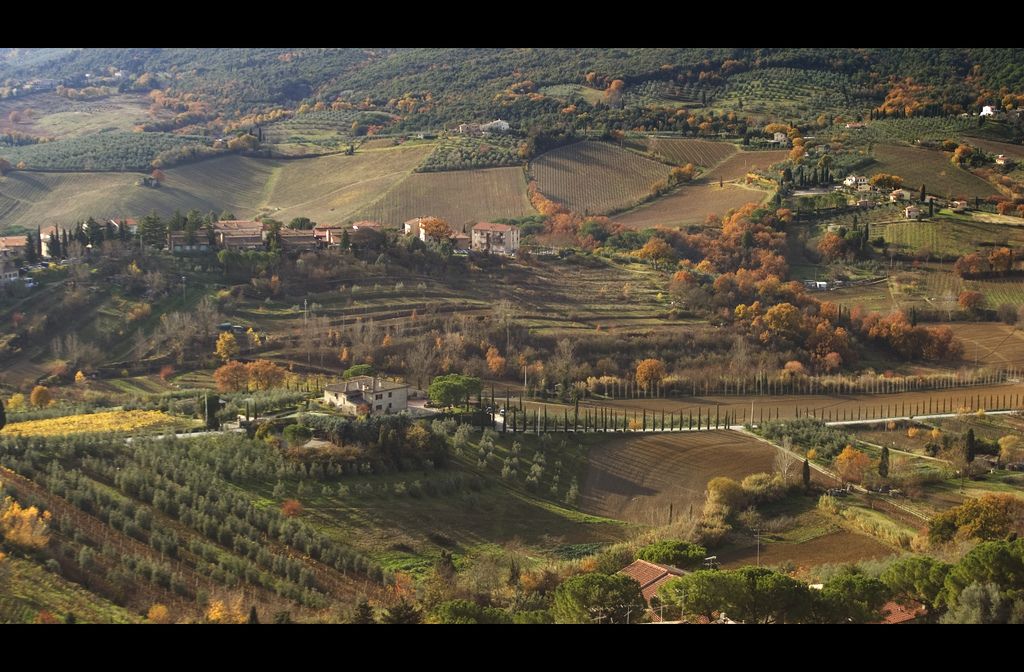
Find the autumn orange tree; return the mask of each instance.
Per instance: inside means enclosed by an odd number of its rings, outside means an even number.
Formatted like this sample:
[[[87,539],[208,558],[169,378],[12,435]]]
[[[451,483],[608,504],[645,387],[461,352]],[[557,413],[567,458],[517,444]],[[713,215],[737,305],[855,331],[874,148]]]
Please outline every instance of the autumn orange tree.
[[[450,239],[454,234],[454,232],[449,224],[441,218],[435,217],[428,217],[421,220],[420,227],[425,236],[436,242]]]
[[[282,502],[281,507],[282,513],[287,517],[294,517],[303,512],[304,508],[300,501],[296,499],[287,499]]]
[[[871,460],[868,455],[855,449],[848,444],[843,450],[835,459],[834,465],[841,479],[845,482],[851,482],[858,483],[862,481],[865,473],[871,466]]]
[[[903,178],[897,175],[881,173],[877,173],[868,180],[870,184],[880,189],[886,189],[893,190],[901,188],[903,183]]]
[[[835,261],[843,257],[846,251],[846,244],[844,239],[836,233],[829,231],[821,240],[818,245],[818,252],[822,255],[823,259],[830,262]]]
[[[670,264],[675,258],[675,253],[672,247],[663,239],[653,235],[637,253],[637,257],[650,261],[656,270],[663,264]]]
[[[236,361],[232,361],[220,367],[214,372],[213,376],[219,391],[226,392],[231,392],[246,391],[249,380],[249,371],[244,363]]]
[[[661,359],[648,358],[638,363],[636,370],[636,381],[638,386],[645,389],[656,383],[660,383],[667,375],[665,364]]]
[[[281,386],[284,382],[287,376],[287,370],[280,366],[268,360],[257,360],[246,365],[249,377],[249,381],[253,389],[258,390],[267,390]]]
[[[960,293],[958,299],[958,305],[963,309],[970,312],[976,312],[981,308],[984,303],[984,295],[976,291],[965,290]]]
[[[506,366],[506,358],[501,356],[497,348],[492,346],[486,351],[486,360],[489,371],[496,377],[500,377],[505,374]]]
[[[1013,268],[1013,253],[1009,248],[1001,247],[991,251],[988,256],[988,260],[992,270],[1004,274],[1008,273]]]
[[[37,385],[33,389],[30,395],[30,403],[37,408],[41,408],[49,405],[52,401],[52,396],[48,388],[41,385]]]

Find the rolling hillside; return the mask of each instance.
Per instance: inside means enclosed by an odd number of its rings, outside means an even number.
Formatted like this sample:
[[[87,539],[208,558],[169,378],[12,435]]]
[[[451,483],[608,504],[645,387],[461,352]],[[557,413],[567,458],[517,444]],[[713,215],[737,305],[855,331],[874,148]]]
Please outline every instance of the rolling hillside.
[[[429,145],[367,151],[351,156],[338,155],[289,161],[227,156],[165,170],[166,180],[160,188],[137,186],[138,175],[127,173],[70,173],[14,172],[0,179],[0,231],[19,227],[33,229],[39,224],[70,223],[90,217],[139,216],[154,210],[167,215],[175,210],[230,211],[238,217],[250,217],[262,211],[284,221],[299,216],[330,222],[344,221],[412,171],[429,150]]]

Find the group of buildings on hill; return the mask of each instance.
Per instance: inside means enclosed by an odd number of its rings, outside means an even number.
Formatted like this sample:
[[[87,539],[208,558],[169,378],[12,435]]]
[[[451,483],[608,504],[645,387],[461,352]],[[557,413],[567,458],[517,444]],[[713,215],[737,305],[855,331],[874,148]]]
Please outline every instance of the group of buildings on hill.
[[[364,220],[355,222],[349,226],[337,225],[321,225],[305,230],[282,228],[278,233],[281,247],[286,250],[310,250],[344,246],[346,237],[349,244],[371,244],[382,235],[386,226],[379,222]],[[450,241],[455,251],[475,251],[512,257],[519,248],[519,230],[513,225],[482,222],[472,226],[469,233],[453,232]],[[214,223],[214,249],[256,250],[265,248],[270,227],[264,223],[252,220],[231,220]],[[205,252],[212,248],[207,240],[194,240],[189,244],[186,232],[171,232],[168,237],[168,249],[175,253]],[[430,240],[421,224],[426,218],[413,218],[403,224],[403,230],[406,235],[416,237],[425,242]]]
[[[269,224],[254,220],[225,220],[213,223],[211,236],[199,232],[174,231],[167,233],[166,248],[174,254],[194,254],[223,249],[235,251],[260,250],[266,249],[271,228]],[[348,244],[363,245],[377,243],[387,227],[383,223],[363,220],[347,225],[318,225],[311,229],[280,228],[277,235],[282,249],[290,251],[302,251],[338,247]],[[513,257],[520,247],[519,230],[513,225],[485,222],[480,222],[462,232],[453,232],[450,239],[452,248],[458,252],[473,251]],[[12,260],[24,257],[29,238],[24,235],[0,237],[0,258]],[[49,226],[39,231],[40,258],[51,258],[50,242],[52,234],[61,235],[57,226]],[[421,226],[426,217],[418,217],[403,223],[404,234],[429,242],[430,238]],[[118,232],[122,226],[133,235],[138,233],[138,223],[133,219],[111,220],[108,225]]]

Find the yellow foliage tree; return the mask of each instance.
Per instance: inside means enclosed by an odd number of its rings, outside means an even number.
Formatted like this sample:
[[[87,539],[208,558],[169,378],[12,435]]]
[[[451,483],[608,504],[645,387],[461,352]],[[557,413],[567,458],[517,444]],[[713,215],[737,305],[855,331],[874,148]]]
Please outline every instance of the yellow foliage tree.
[[[25,407],[25,395],[21,393],[15,393],[8,399],[7,408],[10,411],[14,411],[23,410]]]
[[[224,332],[218,338],[215,350],[216,355],[226,362],[237,356],[239,352],[239,346],[235,337],[231,332]]]
[[[82,385],[87,382],[87,378],[83,371],[79,370],[76,374],[74,379],[76,384]]]
[[[939,428],[933,428],[930,433],[930,436],[933,441],[938,441],[941,437],[942,433]]]
[[[215,600],[211,602],[206,612],[206,620],[212,623],[229,624],[241,624],[246,622],[246,615],[243,610],[241,597],[237,597],[230,604],[222,600]]]
[[[36,385],[33,389],[30,395],[30,401],[33,406],[40,408],[48,406],[52,401],[52,397],[50,392],[47,387],[40,385]]]
[[[162,604],[153,604],[147,612],[147,620],[152,623],[161,624],[167,624],[171,622],[170,614],[168,608]]]
[[[1024,443],[1019,436],[1012,435],[1007,435],[1002,437],[997,441],[1000,448],[1000,460],[1006,463],[1011,463],[1024,461]]]
[[[916,438],[920,433],[920,429],[916,427],[910,427],[907,431],[908,438]]]
[[[24,508],[16,501],[8,495],[0,505],[0,534],[7,543],[27,549],[43,549],[49,544],[49,522],[51,518],[50,512],[40,513],[36,506]]]

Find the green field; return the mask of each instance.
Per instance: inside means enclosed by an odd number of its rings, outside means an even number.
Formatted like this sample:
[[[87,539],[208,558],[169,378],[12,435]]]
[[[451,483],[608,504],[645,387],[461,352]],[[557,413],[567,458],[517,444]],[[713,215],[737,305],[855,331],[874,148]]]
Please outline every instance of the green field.
[[[560,84],[550,86],[542,87],[539,92],[551,97],[569,101],[576,97],[581,98],[591,105],[604,101],[604,92],[597,89],[577,84]]]
[[[150,99],[144,94],[122,94],[94,100],[71,100],[51,92],[21,97],[13,97],[0,100],[0,133],[15,132],[45,137],[58,138],[72,137],[108,131],[131,131],[136,124],[174,117],[172,112],[162,108],[154,115],[150,110]],[[18,112],[17,121],[11,121],[11,112]],[[30,110],[29,114],[24,114],[25,110]]]
[[[284,162],[279,173],[273,176],[266,186],[261,207],[274,217],[287,222],[295,217],[304,216],[320,222],[336,223],[354,218],[358,211],[407,176],[430,150],[428,145],[415,145],[360,152],[352,156],[336,155]]]
[[[993,245],[1016,247],[1024,242],[1024,227],[986,222],[967,217],[949,217],[937,216],[933,219],[923,221],[899,220],[888,223],[876,222],[869,223],[869,240],[882,235],[892,249],[902,254],[927,256],[931,254],[947,257],[964,255]]]
[[[786,117],[842,110],[847,106],[842,91],[850,86],[850,77],[840,73],[789,68],[764,68],[730,76],[725,89],[714,98],[714,106],[745,112],[766,113]]]
[[[625,208],[646,198],[654,189],[654,184],[663,181],[670,175],[668,166],[606,143],[591,141],[586,141],[553,150],[543,155],[531,164],[541,193],[577,212],[597,214]]]
[[[525,180],[521,167],[509,167],[447,172],[413,174],[398,182],[374,202],[359,209],[358,218],[371,219],[397,225],[411,218],[431,215],[440,217],[456,227],[496,218],[516,218],[536,213],[527,197]]]
[[[950,163],[950,154],[945,152],[892,145],[878,144],[873,149],[874,162],[862,169],[863,174],[871,175],[878,173],[894,174],[903,178],[904,185],[910,189],[919,189],[922,184],[926,185],[928,193],[947,198],[963,197],[973,201],[975,196],[984,197],[991,195],[998,195],[998,191],[986,181]]]

